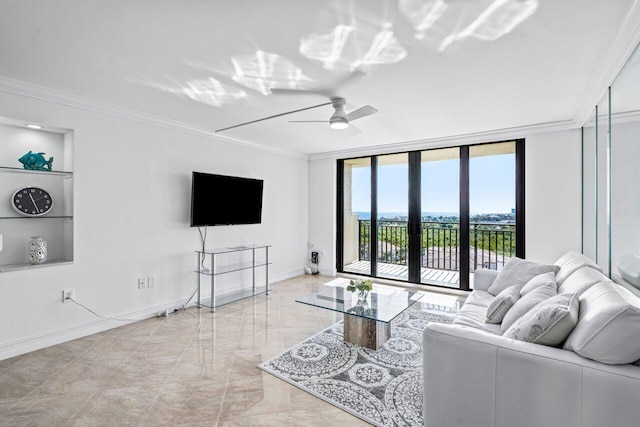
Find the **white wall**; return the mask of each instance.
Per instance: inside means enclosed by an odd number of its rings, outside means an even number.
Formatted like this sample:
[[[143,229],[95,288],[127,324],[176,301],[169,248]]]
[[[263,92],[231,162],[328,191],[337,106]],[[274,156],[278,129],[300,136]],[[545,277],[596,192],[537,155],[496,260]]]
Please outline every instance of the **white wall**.
[[[318,267],[321,274],[332,276],[336,274],[336,199],[336,181],[337,177],[336,160],[329,159],[310,162],[309,167],[309,243],[314,246],[309,250],[318,251],[324,255],[320,257]]]
[[[582,217],[581,144],[581,129],[567,131],[525,136],[525,164],[526,258],[541,262],[552,263],[569,250],[581,251]]]
[[[123,324],[99,319],[72,303],[61,304],[61,289],[74,288],[76,299],[106,317],[143,318],[164,309],[183,304],[196,287],[196,257],[194,253],[200,246],[198,230],[189,226],[189,208],[192,170],[264,179],[263,223],[258,225],[208,227],[207,247],[221,247],[255,243],[272,243],[270,283],[302,274],[307,251],[308,209],[308,164],[306,159],[290,157],[136,122],[0,91],[0,116],[74,130],[75,240],[75,260],[74,264],[14,272],[0,273],[0,359]],[[137,289],[137,277],[156,276],[155,288]],[[229,279],[223,286],[231,286],[235,280]]]
[[[526,234],[526,257],[539,262],[552,263],[569,250],[581,251],[581,138],[580,129],[568,131],[539,134],[526,136],[525,150]],[[322,242],[325,255],[322,271],[326,274],[335,274],[335,211],[329,210],[336,204],[336,159],[310,160],[309,169],[309,185],[310,189],[309,208],[310,215],[309,228],[309,239],[313,242]]]

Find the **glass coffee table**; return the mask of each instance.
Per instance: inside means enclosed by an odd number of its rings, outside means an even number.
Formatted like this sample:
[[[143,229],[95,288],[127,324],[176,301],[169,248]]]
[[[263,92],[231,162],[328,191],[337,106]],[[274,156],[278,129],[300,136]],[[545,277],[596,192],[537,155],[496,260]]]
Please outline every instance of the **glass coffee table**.
[[[328,283],[319,285],[317,290],[309,295],[297,299],[295,301],[313,306],[344,313],[344,341],[372,349],[378,349],[391,337],[391,321],[423,296],[424,292],[377,284],[373,283],[373,289],[369,293],[364,301],[358,301],[357,292],[346,291],[350,279],[337,279]]]

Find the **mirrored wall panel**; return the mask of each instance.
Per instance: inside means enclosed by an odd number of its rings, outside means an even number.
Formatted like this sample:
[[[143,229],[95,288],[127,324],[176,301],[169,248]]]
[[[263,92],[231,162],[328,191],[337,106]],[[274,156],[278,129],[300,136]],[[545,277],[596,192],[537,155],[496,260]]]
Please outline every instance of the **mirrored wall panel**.
[[[615,279],[619,278],[618,266],[621,258],[627,255],[640,255],[640,169],[637,165],[640,161],[640,50],[637,48],[623,69],[594,109],[592,115],[583,128],[583,253],[594,259],[607,275]]]
[[[613,84],[610,91],[611,100],[610,131],[611,144],[610,193],[610,220],[611,224],[610,241],[611,273],[615,276],[618,272],[617,265],[621,258],[628,254],[640,255],[640,48],[636,51]]]

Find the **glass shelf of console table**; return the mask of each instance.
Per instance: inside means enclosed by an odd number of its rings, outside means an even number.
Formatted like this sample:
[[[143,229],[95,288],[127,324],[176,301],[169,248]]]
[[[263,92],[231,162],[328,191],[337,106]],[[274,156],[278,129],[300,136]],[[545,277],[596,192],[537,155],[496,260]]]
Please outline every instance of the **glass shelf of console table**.
[[[198,293],[197,306],[204,307],[210,308],[213,313],[216,307],[245,298],[261,294],[268,294],[268,266],[272,264],[269,260],[269,249],[271,245],[254,244],[241,246],[210,249],[206,249],[203,251],[196,251],[198,262],[200,268],[195,271],[198,275]],[[216,295],[216,277],[225,274],[243,271],[252,270],[252,285],[250,289],[241,289],[221,295]],[[241,253],[247,251],[252,251],[252,261],[247,261],[218,265],[217,258],[221,256]],[[206,299],[201,299],[202,276],[209,277],[211,282],[211,297]],[[265,284],[260,286],[256,284],[256,269],[262,267],[265,269]],[[256,254],[262,252],[264,259],[256,260]],[[202,267],[207,264],[206,259],[210,258],[209,264],[211,268]]]

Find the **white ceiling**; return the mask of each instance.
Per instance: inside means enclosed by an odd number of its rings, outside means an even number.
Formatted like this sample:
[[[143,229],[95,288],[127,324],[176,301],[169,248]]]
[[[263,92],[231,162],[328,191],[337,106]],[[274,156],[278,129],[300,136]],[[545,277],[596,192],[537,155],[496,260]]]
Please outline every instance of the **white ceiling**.
[[[347,99],[347,112],[368,104],[378,109],[379,113],[353,122],[362,132],[332,130],[326,123],[289,123],[289,120],[328,120],[334,108],[325,106],[216,133],[218,137],[305,156],[408,143],[414,141],[435,141],[457,136],[530,126],[580,126],[580,112],[596,90],[606,88],[605,64],[616,53],[629,55],[614,49],[616,40],[629,27],[628,16],[638,8],[637,0],[382,0],[342,1],[320,0],[235,1],[211,0],[1,0],[0,5],[0,88],[61,100],[104,111],[119,111],[124,115],[207,134],[226,127],[327,102],[327,97],[312,92],[318,88],[334,88],[333,94]],[[273,87],[304,89],[303,94],[270,94]],[[348,80],[354,70],[365,72],[360,77]]]

